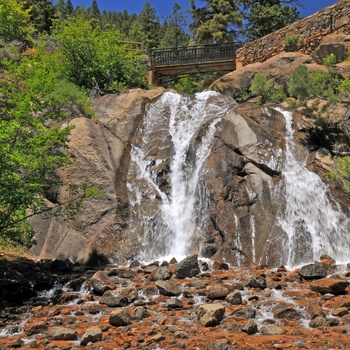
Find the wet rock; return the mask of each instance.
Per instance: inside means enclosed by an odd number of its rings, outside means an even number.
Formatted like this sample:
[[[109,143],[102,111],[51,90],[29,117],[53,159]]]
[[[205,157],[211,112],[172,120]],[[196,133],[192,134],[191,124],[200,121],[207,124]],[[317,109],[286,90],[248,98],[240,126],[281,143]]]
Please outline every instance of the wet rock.
[[[117,276],[121,278],[127,279],[131,279],[136,275],[136,271],[130,269],[122,268],[124,269],[118,268],[120,269],[112,269],[112,270],[108,272],[108,276]]]
[[[240,316],[251,319],[256,317],[256,310],[251,308],[244,308],[237,310],[235,313],[236,316]]]
[[[20,338],[18,339],[17,339],[11,342],[9,345],[10,348],[22,348],[24,345],[24,341]]]
[[[102,331],[99,327],[95,326],[88,328],[83,335],[81,339],[80,345],[84,346],[91,342],[92,343],[94,343],[100,341],[102,338]]]
[[[174,298],[170,299],[168,299],[165,303],[165,307],[169,309],[179,309],[183,308],[183,304],[181,300]]]
[[[337,326],[339,324],[339,320],[338,320],[335,318],[328,318],[324,316],[318,316],[314,318],[309,322],[309,326],[313,328],[320,328]]]
[[[172,274],[169,270],[168,266],[160,266],[158,269],[152,272],[150,277],[152,281],[163,280],[167,280],[171,278]]]
[[[283,318],[291,320],[297,320],[301,318],[303,316],[302,315],[294,306],[286,304],[287,303],[283,303],[280,305],[278,305],[272,309],[275,318]]]
[[[349,314],[349,310],[345,307],[340,307],[335,309],[330,313],[334,316],[338,316],[339,317],[343,316],[347,314]]]
[[[214,286],[209,286],[207,290],[207,295],[208,299],[225,299],[230,292],[230,290],[220,285],[216,285]]]
[[[129,303],[129,301],[127,297],[120,295],[116,296],[110,295],[104,295],[99,301],[100,304],[105,304],[109,306],[110,307],[123,307],[128,305]]]
[[[205,327],[210,327],[218,325],[220,323],[224,316],[225,311],[225,307],[221,304],[218,303],[214,304],[210,304],[200,305],[197,310],[197,318],[200,324]]]
[[[261,333],[265,335],[280,335],[285,334],[285,330],[282,329],[282,328],[272,324],[270,324],[261,328]]]
[[[166,281],[160,280],[155,282],[156,286],[158,289],[160,294],[167,296],[177,296],[181,294],[181,290],[180,287],[173,282],[171,281]]]
[[[249,281],[247,285],[252,288],[266,289],[265,288],[267,287],[266,280],[263,276],[253,276]]]
[[[193,277],[199,274],[200,272],[198,261],[198,255],[195,255],[188,257],[178,263],[177,267],[175,272],[177,277],[178,278],[182,279],[188,277]]]
[[[64,259],[66,260],[55,260],[51,262],[50,268],[53,270],[64,272],[67,272],[72,271],[74,265],[73,264],[69,259]]]
[[[242,297],[240,292],[231,292],[231,293],[227,295],[226,300],[229,304],[234,305],[238,305],[242,304]]]
[[[105,305],[93,304],[88,307],[87,312],[90,314],[97,314],[106,310],[107,307]]]
[[[182,331],[177,331],[174,333],[174,337],[177,338],[184,339],[188,339],[188,335],[184,332]]]
[[[48,328],[48,324],[44,321],[42,321],[28,327],[26,326],[24,330],[27,336],[31,336],[35,334],[44,333],[46,332]]]
[[[242,331],[250,335],[254,334],[258,332],[258,327],[256,323],[251,319],[249,319],[245,326],[241,329]]]
[[[98,271],[92,276],[91,281],[91,285],[95,293],[101,294],[108,290],[113,290],[116,286],[113,280],[108,275],[105,271],[99,270],[101,271]]]
[[[48,339],[55,340],[68,340],[73,341],[78,339],[78,336],[76,332],[70,329],[60,326],[53,326],[47,333],[47,335]]]
[[[135,309],[134,311],[135,315],[135,319],[140,320],[144,319],[149,317],[150,315],[146,308],[144,307],[140,306],[136,308]]]
[[[109,323],[114,326],[118,327],[130,325],[132,323],[132,319],[129,313],[126,309],[118,309],[113,311],[112,311],[109,317]]]
[[[349,286],[349,282],[346,280],[332,279],[328,278],[325,278],[311,282],[310,287],[311,290],[323,294],[330,293],[336,295],[342,294],[344,293],[346,288]]]
[[[321,263],[312,263],[314,264],[310,264],[302,266],[299,273],[303,278],[309,280],[316,279],[320,279],[326,277],[328,273],[328,268],[325,264]]]
[[[195,278],[195,277],[191,279],[189,284],[191,288],[192,287],[199,288],[203,288],[207,286],[207,282],[204,281],[198,278]]]

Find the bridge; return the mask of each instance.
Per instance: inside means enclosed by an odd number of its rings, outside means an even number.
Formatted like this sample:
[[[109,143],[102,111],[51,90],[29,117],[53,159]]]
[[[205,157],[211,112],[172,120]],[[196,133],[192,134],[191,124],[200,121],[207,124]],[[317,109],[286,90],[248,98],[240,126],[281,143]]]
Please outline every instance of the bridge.
[[[222,71],[232,71],[236,69],[236,50],[243,45],[239,43],[229,43],[231,44],[219,45],[205,45],[184,47],[160,49],[153,50],[150,55],[150,59],[148,64],[149,70],[148,82],[155,85],[160,84],[165,81],[166,77],[172,75],[213,72]]]

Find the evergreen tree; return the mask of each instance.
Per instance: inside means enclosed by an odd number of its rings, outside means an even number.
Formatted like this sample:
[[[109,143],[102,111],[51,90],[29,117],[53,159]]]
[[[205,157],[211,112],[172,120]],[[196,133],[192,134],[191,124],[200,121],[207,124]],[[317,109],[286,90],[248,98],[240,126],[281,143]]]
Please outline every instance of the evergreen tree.
[[[148,2],[146,2],[139,15],[133,24],[130,31],[130,37],[134,40],[142,42],[150,49],[154,48],[159,47],[160,37],[160,24],[159,19],[156,15],[156,9]]]
[[[181,12],[181,8],[179,4],[175,3],[173,7],[173,11],[171,15],[166,18],[168,19],[163,22],[161,30],[162,34],[162,38],[160,42],[160,47],[174,47],[187,46],[189,41],[189,37],[182,28],[186,25],[185,17],[183,13]]]
[[[72,0],[67,0],[66,5],[67,10],[68,14],[69,15],[73,13],[74,9],[74,7],[71,1]]]
[[[195,0],[190,0],[191,10],[191,14],[193,22],[190,26],[190,30],[192,31],[195,42],[202,44],[233,42],[237,37],[238,33],[237,28],[242,25],[242,19],[237,2],[234,0],[202,0],[207,4],[203,7],[197,7]]]
[[[89,7],[87,11],[88,13],[89,18],[94,18],[98,20],[100,19],[101,12],[100,11],[97,2],[97,0],[93,0],[92,3],[91,7]]]
[[[24,0],[24,7],[30,11],[31,22],[35,28],[37,33],[50,33],[52,26],[52,21],[55,15],[55,9],[51,1],[47,0]]]
[[[68,10],[66,4],[64,0],[58,0],[54,7],[55,9],[55,13],[57,17],[61,20],[65,20],[68,15]]]
[[[301,18],[300,13],[294,5],[300,5],[300,1],[296,0],[242,0],[243,10],[243,16],[246,22],[245,28],[242,32],[245,38],[250,41],[259,38],[286,26],[300,19]]]

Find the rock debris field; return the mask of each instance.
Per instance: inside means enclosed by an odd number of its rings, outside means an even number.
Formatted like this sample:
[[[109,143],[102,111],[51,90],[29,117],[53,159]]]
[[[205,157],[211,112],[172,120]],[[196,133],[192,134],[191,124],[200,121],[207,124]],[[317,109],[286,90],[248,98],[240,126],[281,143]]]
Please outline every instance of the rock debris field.
[[[349,283],[350,271],[347,266],[338,266],[330,256],[322,256],[319,261],[291,271],[284,267],[274,268],[259,266],[248,268],[239,268],[203,261],[194,254],[181,261],[157,262],[146,265],[134,261],[127,267],[109,265],[92,268],[74,265],[67,261],[61,261],[1,260],[1,270],[0,349],[38,349],[42,350],[113,349],[198,349],[219,350],[242,349],[350,349],[350,292]]]

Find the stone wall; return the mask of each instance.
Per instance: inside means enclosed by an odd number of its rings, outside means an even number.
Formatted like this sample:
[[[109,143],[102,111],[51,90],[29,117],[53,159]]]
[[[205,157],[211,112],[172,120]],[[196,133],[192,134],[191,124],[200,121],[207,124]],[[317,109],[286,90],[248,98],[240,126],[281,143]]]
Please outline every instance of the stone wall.
[[[350,0],[342,0],[334,5],[326,8],[289,26],[247,44],[237,51],[236,62],[237,69],[256,62],[264,62],[269,58],[278,54],[284,51],[298,51],[303,53],[310,54],[317,48],[324,37],[330,34],[350,34]],[[289,39],[290,45],[285,46],[285,38]]]

